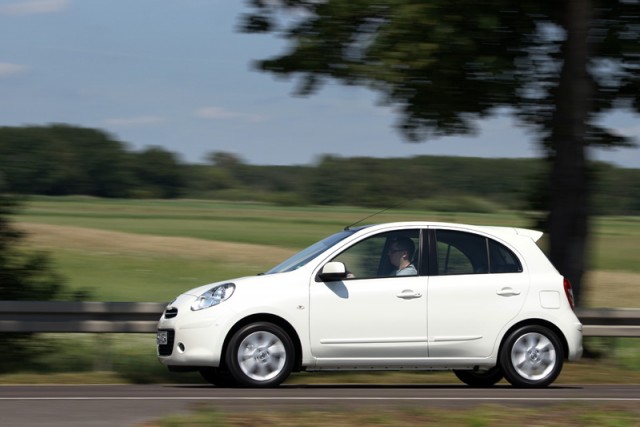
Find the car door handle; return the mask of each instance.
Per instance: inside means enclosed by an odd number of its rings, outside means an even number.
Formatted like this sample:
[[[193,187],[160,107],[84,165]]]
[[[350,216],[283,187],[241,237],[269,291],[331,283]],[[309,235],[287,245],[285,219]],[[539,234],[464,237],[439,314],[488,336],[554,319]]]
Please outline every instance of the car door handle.
[[[520,294],[521,293],[519,290],[515,290],[509,287],[505,287],[498,291],[497,292],[498,295],[503,296],[515,296]]]
[[[410,299],[421,298],[423,294],[416,292],[412,290],[403,290],[402,292],[396,295],[398,298],[405,299]]]

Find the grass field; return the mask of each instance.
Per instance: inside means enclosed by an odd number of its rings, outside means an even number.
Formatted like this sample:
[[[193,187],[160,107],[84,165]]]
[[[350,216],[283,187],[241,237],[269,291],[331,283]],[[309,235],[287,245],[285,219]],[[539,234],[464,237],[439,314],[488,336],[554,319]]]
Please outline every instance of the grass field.
[[[372,214],[374,210],[344,207],[278,207],[261,204],[187,200],[168,201],[110,200],[78,197],[58,198],[38,197],[29,202],[18,219],[21,227],[29,233],[31,247],[50,251],[60,272],[67,278],[69,287],[90,289],[96,301],[168,301],[186,289],[211,282],[264,271],[298,250],[316,241]],[[598,217],[593,222],[593,239],[590,250],[593,269],[587,273],[586,305],[597,307],[640,307],[640,217]],[[411,220],[426,220],[464,222],[473,224],[527,227],[530,221],[527,214],[515,212],[482,214],[421,212],[394,209],[369,218],[364,223]]]
[[[18,226],[28,232],[27,246],[50,252],[57,270],[67,279],[67,285],[73,289],[87,289],[95,301],[142,301],[167,302],[183,291],[202,284],[265,271],[296,251],[376,212],[368,209],[345,207],[284,208],[260,204],[188,200],[166,201],[110,200],[79,197],[57,198],[38,197],[28,202],[23,212],[16,218]],[[147,335],[120,335],[42,334],[41,347],[49,349],[23,372],[1,377],[0,383],[29,382],[86,382],[89,371],[93,382],[116,382],[199,381],[199,376],[168,373],[155,359],[154,337]],[[593,220],[594,239],[591,250],[594,268],[587,275],[586,305],[594,307],[640,307],[640,217],[603,217]],[[606,355],[606,359],[567,365],[559,382],[602,381],[640,382],[639,340],[626,340],[598,340],[592,343]],[[410,220],[427,220],[465,222],[474,224],[525,227],[529,224],[528,214],[513,212],[489,214],[442,213],[401,210],[385,212],[368,219],[364,223]],[[290,381],[367,382],[458,382],[450,373],[428,374],[389,374],[361,374],[349,376],[309,375],[294,376]]]

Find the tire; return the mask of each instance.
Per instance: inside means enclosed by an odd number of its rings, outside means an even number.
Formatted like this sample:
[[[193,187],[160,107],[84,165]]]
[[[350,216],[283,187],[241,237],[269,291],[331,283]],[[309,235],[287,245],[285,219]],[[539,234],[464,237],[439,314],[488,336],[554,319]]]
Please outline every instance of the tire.
[[[482,388],[491,387],[504,378],[504,374],[499,366],[498,366],[485,370],[453,370],[456,377],[466,384],[472,387]]]
[[[237,383],[230,373],[227,368],[221,367],[216,368],[212,367],[210,368],[206,368],[199,370],[200,374],[204,380],[215,386],[228,388],[237,386]]]
[[[558,376],[563,368],[564,354],[560,341],[554,332],[543,326],[532,325],[522,327],[514,331],[507,337],[501,350],[500,363],[505,377],[514,387],[529,388],[539,388],[549,386]]]
[[[229,342],[226,352],[226,363],[232,376],[240,387],[276,387],[287,379],[292,370],[294,362],[294,346],[288,334],[279,326],[265,322],[259,322],[245,326],[235,333]]]

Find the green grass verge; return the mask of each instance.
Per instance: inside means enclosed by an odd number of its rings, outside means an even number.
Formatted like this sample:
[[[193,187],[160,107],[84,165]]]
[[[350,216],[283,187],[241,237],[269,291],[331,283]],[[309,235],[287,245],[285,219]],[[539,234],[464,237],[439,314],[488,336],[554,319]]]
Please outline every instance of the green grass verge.
[[[417,425],[430,426],[458,426],[479,427],[500,425],[573,426],[616,426],[621,427],[638,425],[637,421],[640,411],[636,408],[618,404],[580,404],[576,403],[545,406],[543,411],[539,408],[496,405],[479,405],[467,410],[456,409],[422,408],[385,405],[368,408],[353,409],[335,401],[331,410],[320,410],[302,409],[294,411],[283,411],[271,410],[226,412],[211,404],[202,404],[192,414],[171,416],[145,426],[152,427],[217,426],[248,426],[252,425],[271,426],[320,426],[335,427],[359,425],[364,426],[374,426],[385,425],[413,427]]]
[[[27,383],[205,383],[197,373],[170,373],[156,358],[155,336],[151,334],[80,334],[45,333],[37,335],[33,350],[38,356],[27,362],[22,361],[12,374],[0,375],[0,384]],[[602,355],[597,359],[585,359],[576,363],[566,363],[560,377],[556,380],[556,384],[617,384],[640,383],[640,341],[630,338],[587,338],[585,342],[594,351]],[[384,371],[376,372],[357,372],[326,372],[294,373],[286,383],[295,384],[462,384],[451,372]]]

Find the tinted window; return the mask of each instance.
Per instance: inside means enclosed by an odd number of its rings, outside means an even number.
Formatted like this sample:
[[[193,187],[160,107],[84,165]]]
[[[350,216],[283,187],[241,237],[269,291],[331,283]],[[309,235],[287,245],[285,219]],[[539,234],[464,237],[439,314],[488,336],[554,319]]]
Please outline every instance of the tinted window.
[[[489,246],[491,269],[491,273],[505,273],[522,272],[522,266],[516,255],[510,250],[503,245],[493,240],[489,239]]]
[[[485,237],[469,233],[446,230],[436,230],[437,267],[438,275],[479,274],[489,272],[488,265],[488,255],[486,239]]]
[[[505,273],[522,272],[522,266],[517,256],[509,249],[500,243],[486,237],[464,232],[445,230],[436,230],[437,269],[438,275],[476,274],[495,273]]]

